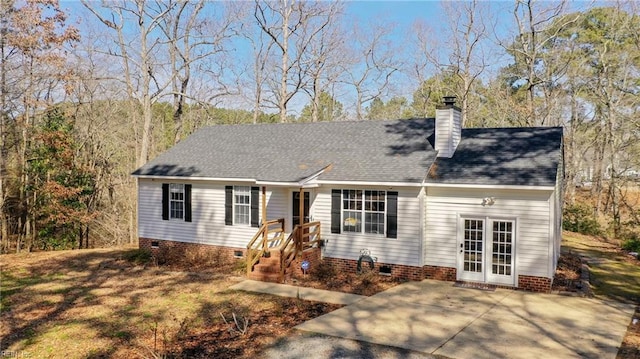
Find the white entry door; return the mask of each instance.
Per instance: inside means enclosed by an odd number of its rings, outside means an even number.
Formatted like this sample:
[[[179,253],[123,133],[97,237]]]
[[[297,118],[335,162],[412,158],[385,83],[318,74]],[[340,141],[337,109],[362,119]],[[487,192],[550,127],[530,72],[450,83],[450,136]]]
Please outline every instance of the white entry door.
[[[461,222],[462,230],[462,235],[459,242],[458,265],[458,280],[509,285],[515,285],[514,263],[515,235],[515,220],[502,220],[487,218],[463,218]]]

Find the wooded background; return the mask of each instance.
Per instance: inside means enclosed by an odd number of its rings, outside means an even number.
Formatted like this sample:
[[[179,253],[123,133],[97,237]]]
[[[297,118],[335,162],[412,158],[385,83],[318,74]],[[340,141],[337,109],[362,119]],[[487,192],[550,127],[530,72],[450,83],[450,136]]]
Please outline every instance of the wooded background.
[[[637,236],[640,215],[637,184],[640,167],[640,20],[636,1],[605,2],[603,7],[589,6],[573,11],[566,2],[513,1],[508,10],[498,13],[487,2],[442,2],[440,18],[446,32],[420,20],[403,30],[377,17],[365,22],[349,19],[341,2],[256,1],[252,2],[158,1],[83,1],[82,23],[63,10],[56,0],[0,1],[0,99],[2,108],[0,127],[0,223],[2,252],[95,247],[136,242],[136,183],[129,173],[202,126],[237,123],[369,120],[432,116],[443,95],[457,95],[465,127],[564,126],[566,208],[570,215],[594,219],[600,233],[612,237]],[[509,27],[498,31],[498,15]]]

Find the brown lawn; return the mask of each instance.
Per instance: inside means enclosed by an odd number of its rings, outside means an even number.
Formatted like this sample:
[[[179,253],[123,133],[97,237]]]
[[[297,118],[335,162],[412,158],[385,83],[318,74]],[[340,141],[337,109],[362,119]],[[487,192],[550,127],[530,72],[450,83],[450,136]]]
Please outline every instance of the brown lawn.
[[[205,357],[226,358],[253,357],[265,346],[288,334],[293,326],[338,308],[340,306],[228,290],[229,286],[242,279],[233,275],[233,268],[221,268],[222,273],[173,271],[164,267],[136,265],[129,260],[138,251],[134,249],[101,249],[77,251],[50,252],[2,256],[2,306],[0,316],[0,332],[3,355],[38,358],[94,358]]]

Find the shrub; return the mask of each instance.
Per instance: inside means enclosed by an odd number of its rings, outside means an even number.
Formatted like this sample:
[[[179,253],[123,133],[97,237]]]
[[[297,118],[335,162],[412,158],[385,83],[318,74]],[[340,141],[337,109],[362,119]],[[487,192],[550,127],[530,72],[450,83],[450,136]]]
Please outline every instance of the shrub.
[[[211,268],[223,266],[227,264],[227,259],[222,251],[216,248],[187,248],[184,252],[181,264],[188,268]]]
[[[581,204],[567,205],[563,212],[563,226],[565,230],[571,231],[588,235],[601,235],[603,231],[593,214],[593,209],[587,205]]]
[[[325,282],[334,279],[338,273],[336,268],[332,265],[326,261],[321,261],[318,265],[311,269],[310,274],[313,278],[319,281]]]
[[[621,244],[622,249],[632,252],[640,252],[640,239],[637,234],[633,234],[633,236],[624,240],[623,239],[622,246]]]
[[[154,252],[153,257],[156,264],[162,266],[172,266],[189,270],[195,270],[211,268],[221,268],[231,264],[231,259],[225,255],[225,252],[217,248],[186,247],[188,248],[173,247],[165,246]]]
[[[147,249],[142,248],[140,249],[130,250],[123,255],[123,259],[134,264],[139,265],[146,264],[150,262],[152,258],[151,252]]]
[[[243,274],[246,272],[247,268],[247,261],[244,257],[243,259],[237,259],[233,264],[233,272],[237,274]]]

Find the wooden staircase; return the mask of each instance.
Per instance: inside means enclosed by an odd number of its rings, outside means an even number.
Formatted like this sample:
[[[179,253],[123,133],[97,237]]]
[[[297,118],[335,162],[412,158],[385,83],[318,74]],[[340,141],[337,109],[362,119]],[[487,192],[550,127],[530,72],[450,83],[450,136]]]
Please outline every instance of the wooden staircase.
[[[278,283],[282,282],[286,278],[281,278],[281,262],[280,249],[276,250],[271,250],[269,257],[261,257],[258,262],[253,266],[253,270],[248,274],[248,278],[251,279],[261,281]],[[287,274],[285,271],[285,276]]]
[[[320,222],[312,222],[295,226],[292,233],[284,240],[284,218],[264,223],[247,246],[247,276],[251,279],[262,281],[282,283],[286,278],[291,276],[289,269],[296,258],[299,258],[306,249],[320,246],[321,240]]]

